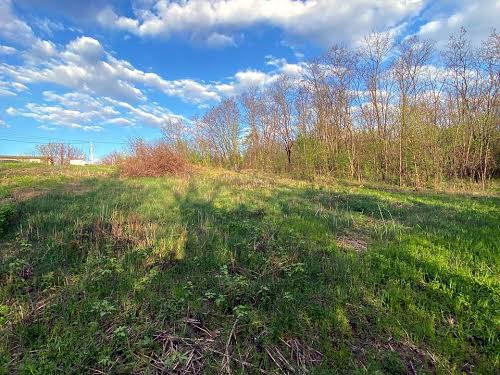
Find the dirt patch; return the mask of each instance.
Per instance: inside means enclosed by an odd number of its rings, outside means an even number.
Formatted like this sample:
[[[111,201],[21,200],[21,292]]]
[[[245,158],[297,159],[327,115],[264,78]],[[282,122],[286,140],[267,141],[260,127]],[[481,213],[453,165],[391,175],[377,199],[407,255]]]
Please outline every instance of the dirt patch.
[[[13,201],[22,202],[42,196],[46,194],[47,192],[46,190],[26,189],[18,189],[20,190],[15,190],[12,194]]]
[[[69,193],[71,193],[77,195],[82,195],[91,191],[92,190],[89,186],[85,186],[79,183],[73,182],[64,185],[63,191]]]
[[[75,240],[78,246],[89,242],[93,246],[97,247],[110,242],[117,249],[125,249],[132,246],[150,247],[155,243],[158,229],[158,225],[154,223],[144,223],[138,215],[125,215],[118,212],[113,212],[110,217],[105,218],[101,217],[94,220],[91,225],[83,227],[75,232]]]
[[[367,243],[363,238],[355,236],[356,235],[348,235],[344,234],[337,237],[337,242],[338,246],[344,249],[349,250],[353,250],[357,252],[363,252],[367,250]]]

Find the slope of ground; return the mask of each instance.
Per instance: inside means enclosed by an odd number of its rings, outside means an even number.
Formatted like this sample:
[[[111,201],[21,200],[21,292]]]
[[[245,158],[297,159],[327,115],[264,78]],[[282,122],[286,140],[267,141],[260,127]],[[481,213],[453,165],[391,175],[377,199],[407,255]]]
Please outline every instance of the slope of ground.
[[[359,186],[346,183],[313,183],[219,171],[201,171],[187,178],[120,179],[112,169],[87,167],[66,169],[39,166],[0,165],[0,205],[13,207],[0,242],[0,373],[167,373],[171,374],[266,373],[385,373],[389,374],[460,373],[494,374],[499,372],[500,199],[495,196],[402,191],[385,187]]]

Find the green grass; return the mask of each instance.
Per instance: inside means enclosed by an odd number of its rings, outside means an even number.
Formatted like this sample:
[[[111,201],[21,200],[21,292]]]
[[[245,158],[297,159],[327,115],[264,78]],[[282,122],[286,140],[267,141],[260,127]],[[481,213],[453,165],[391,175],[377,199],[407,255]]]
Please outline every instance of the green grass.
[[[13,207],[0,240],[0,373],[40,374],[63,373],[263,373],[364,374],[462,373],[495,374],[499,372],[500,282],[500,199],[495,193],[467,194],[405,191],[382,186],[362,186],[339,182],[306,182],[216,170],[201,170],[189,178],[123,179],[107,168],[60,168],[22,165],[0,165],[0,204]]]

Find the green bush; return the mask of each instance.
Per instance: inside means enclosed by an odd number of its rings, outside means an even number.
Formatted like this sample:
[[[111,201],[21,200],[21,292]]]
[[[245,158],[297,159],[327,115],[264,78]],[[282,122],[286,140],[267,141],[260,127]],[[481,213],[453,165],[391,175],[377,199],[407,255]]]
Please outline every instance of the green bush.
[[[11,204],[3,204],[1,205],[0,206],[0,237],[3,236],[10,218],[13,216],[14,212],[14,206]]]

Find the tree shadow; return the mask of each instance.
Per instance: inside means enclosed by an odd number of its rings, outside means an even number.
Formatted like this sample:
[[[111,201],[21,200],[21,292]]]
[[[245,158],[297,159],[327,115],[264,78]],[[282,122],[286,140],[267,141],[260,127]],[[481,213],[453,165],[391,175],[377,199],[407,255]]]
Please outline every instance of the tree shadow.
[[[384,196],[278,185],[265,192],[257,186],[240,199],[220,181],[124,180],[114,179],[87,179],[78,186],[60,185],[46,195],[33,197],[20,204],[19,238],[27,244],[23,251],[16,250],[16,258],[24,262],[17,271],[8,268],[15,258],[4,259],[3,271],[17,279],[6,293],[10,300],[28,309],[23,318],[3,330],[11,340],[8,352],[16,365],[31,363],[50,373],[52,368],[85,372],[93,370],[118,372],[166,369],[173,352],[165,353],[165,337],[170,337],[169,346],[191,350],[170,339],[175,336],[198,343],[212,341],[205,365],[219,368],[229,344],[231,355],[268,371],[277,371],[284,362],[273,362],[268,354],[286,353],[291,342],[307,357],[305,348],[314,348],[323,354],[321,364],[312,361],[307,365],[349,374],[362,365],[376,372],[379,360],[395,347],[414,348],[397,351],[411,372],[410,360],[420,369],[429,370],[428,355],[416,358],[425,350],[451,363],[449,367],[488,362],[499,339],[492,330],[498,299],[494,287],[438,262],[442,256],[450,258],[449,248],[452,238],[471,239],[460,251],[475,251],[476,261],[488,262],[498,247],[495,208],[478,211],[469,206],[453,206],[459,201],[424,195],[407,197],[398,192]],[[381,228],[392,220],[403,229],[395,238],[371,230],[368,250],[359,253],[338,248],[337,235],[364,223]],[[436,256],[419,257],[415,246],[435,248]],[[496,200],[480,200],[481,207],[499,207]],[[244,372],[252,372],[250,367],[229,359]],[[22,245],[11,230],[10,240]]]

